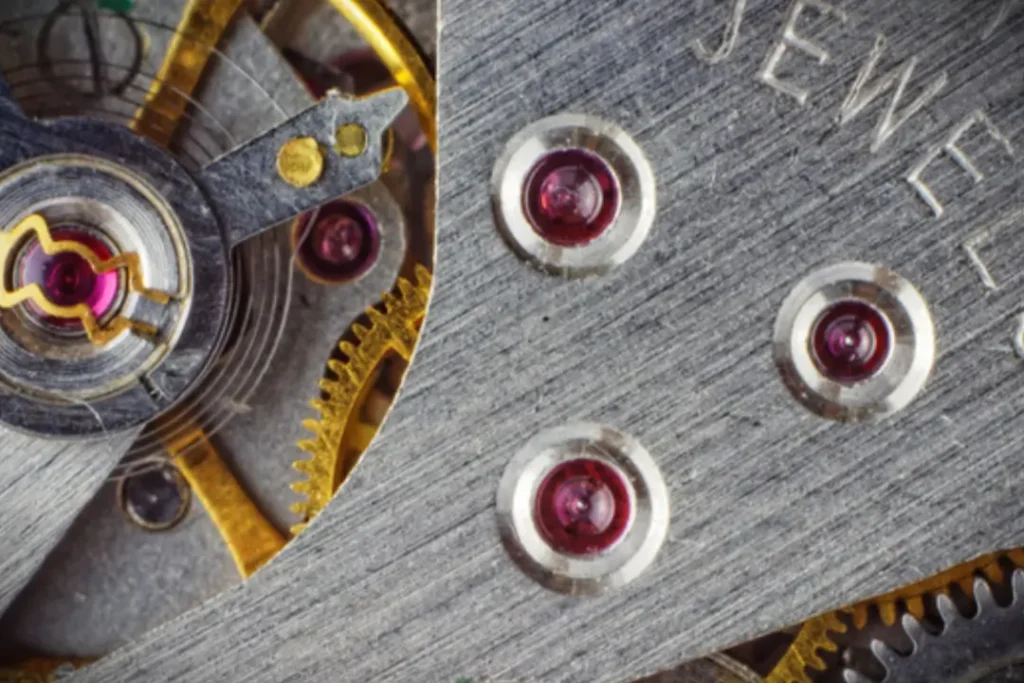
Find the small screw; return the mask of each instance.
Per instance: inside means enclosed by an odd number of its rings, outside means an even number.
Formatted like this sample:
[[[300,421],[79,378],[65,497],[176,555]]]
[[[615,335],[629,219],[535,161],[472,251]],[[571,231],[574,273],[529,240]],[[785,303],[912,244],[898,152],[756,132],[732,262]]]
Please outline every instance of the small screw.
[[[277,159],[277,169],[280,176],[284,181],[295,187],[302,188],[310,186],[319,180],[324,170],[324,159],[319,143],[312,137],[301,137],[289,140],[280,148]]]
[[[341,155],[347,157],[358,157],[366,151],[368,139],[366,130],[359,123],[346,123],[339,127],[336,132],[335,150]]]

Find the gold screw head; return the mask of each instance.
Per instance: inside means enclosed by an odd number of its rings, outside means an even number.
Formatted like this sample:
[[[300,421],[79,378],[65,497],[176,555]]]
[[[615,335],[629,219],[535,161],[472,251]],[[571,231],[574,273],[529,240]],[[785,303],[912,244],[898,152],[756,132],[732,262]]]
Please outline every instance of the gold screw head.
[[[283,144],[279,151],[277,159],[277,169],[280,177],[286,182],[295,187],[307,187],[318,181],[322,175],[324,168],[324,158],[318,142],[313,137],[301,137],[292,139]]]
[[[359,123],[347,123],[342,125],[337,129],[336,134],[335,150],[341,155],[347,157],[358,157],[366,151],[368,139],[366,130]]]

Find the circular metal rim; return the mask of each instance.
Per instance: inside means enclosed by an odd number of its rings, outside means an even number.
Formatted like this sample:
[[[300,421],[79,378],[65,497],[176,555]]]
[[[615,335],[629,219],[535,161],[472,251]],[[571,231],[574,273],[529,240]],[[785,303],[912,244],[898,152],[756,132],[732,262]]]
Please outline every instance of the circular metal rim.
[[[127,500],[125,496],[125,488],[132,477],[142,474],[142,472],[130,472],[119,480],[116,487],[115,495],[117,507],[131,523],[148,532],[161,532],[170,530],[179,524],[188,514],[192,506],[192,490],[185,478],[177,467],[171,464],[166,464],[160,468],[170,471],[182,500],[181,504],[173,519],[164,523],[153,524],[139,517],[127,504]]]
[[[396,82],[406,91],[419,119],[429,145],[436,155],[437,149],[435,79],[423,58],[405,30],[380,0],[328,0],[353,27],[387,67]]]
[[[172,291],[180,296],[186,293],[182,288],[189,278],[189,273],[180,269],[190,267],[176,214],[133,170],[96,156],[67,154],[38,157],[8,168],[0,176],[4,191],[22,192],[17,183],[38,176],[58,175],[80,169],[93,172],[79,196],[72,197],[57,195],[41,200],[36,198],[17,214],[19,220],[33,213],[42,214],[52,224],[79,219],[120,251],[130,251],[139,255],[148,286],[155,289]],[[96,386],[80,392],[49,382],[36,383],[27,375],[29,367],[40,376],[52,379],[33,363],[2,372],[5,381],[45,401],[71,395],[83,400],[96,400],[118,392],[139,374],[147,372],[159,364],[166,354],[165,350],[126,334],[100,349],[82,338],[78,340],[79,349],[48,348],[48,340],[25,338],[14,329],[7,329],[7,336],[44,362],[74,362],[86,359],[94,362],[102,355],[118,359],[107,376],[95,381]],[[116,207],[97,198],[97,189],[110,182],[122,184],[121,196],[129,198],[127,207]],[[131,319],[139,303],[140,295],[129,293],[122,283],[122,305],[117,314]],[[183,309],[169,327],[168,344],[172,344],[183,325],[187,310]],[[132,208],[136,213],[131,219],[124,211]],[[149,225],[142,217],[150,218],[155,222]]]
[[[25,434],[87,440],[101,434],[117,433],[141,425],[174,405],[191,385],[203,378],[220,346],[228,292],[227,247],[220,225],[210,219],[211,211],[194,179],[177,161],[147,141],[133,135],[128,129],[88,119],[61,119],[49,124],[50,132],[69,146],[58,156],[110,157],[99,150],[135,160],[131,167],[123,167],[134,179],[133,185],[146,196],[160,199],[154,205],[167,207],[182,231],[173,238],[181,240],[179,271],[188,278],[179,285],[180,327],[162,346],[174,341],[163,361],[117,393],[87,402],[70,395],[62,402],[51,402],[18,392],[0,392],[0,413],[17,419],[4,419],[4,425]],[[156,180],[162,181],[160,193],[153,188]],[[209,325],[211,319],[222,321],[220,325]],[[34,161],[51,155],[40,153]],[[206,315],[194,315],[196,310]]]
[[[931,373],[936,356],[936,338],[934,325],[926,300],[911,283],[896,273],[881,266],[856,262],[847,262],[819,269],[806,277],[795,286],[781,306],[776,321],[773,339],[775,362],[783,382],[796,400],[817,415],[841,422],[855,422],[892,414],[907,406],[923,389]],[[845,300],[862,301],[881,311],[892,333],[891,351],[884,365],[874,377],[852,383],[838,382],[823,375],[813,357],[811,333],[822,312],[832,305]]]
[[[520,131],[510,139],[495,165],[491,178],[490,191],[495,220],[500,233],[516,254],[535,267],[547,273],[572,278],[601,275],[620,265],[633,256],[650,233],[656,214],[656,183],[650,163],[642,150],[628,134],[614,123],[587,114],[561,114],[536,121]],[[585,244],[573,247],[560,246],[547,241],[536,232],[527,217],[522,204],[522,194],[530,173],[537,161],[551,151],[582,149],[599,157],[608,165],[618,181],[620,200],[617,215],[601,235]]]
[[[345,195],[340,199],[358,205],[369,212],[376,220],[379,239],[379,244],[372,264],[353,278],[342,280],[327,280],[318,276],[310,271],[297,256],[299,244],[297,225],[299,218],[292,222],[289,238],[296,266],[306,278],[315,283],[327,287],[348,286],[369,280],[379,270],[396,271],[399,264],[394,263],[396,256],[405,252],[406,246],[406,221],[404,212],[392,193],[382,181],[378,180]]]
[[[669,495],[659,468],[646,449],[632,437],[611,428],[591,423],[575,423],[541,431],[529,440],[516,454],[506,468],[498,487],[496,509],[499,534],[510,557],[527,574],[546,588],[571,595],[595,595],[625,584],[639,576],[655,559],[667,535],[669,522]],[[631,496],[630,519],[621,538],[604,552],[589,556],[572,556],[555,551],[543,538],[534,519],[534,502],[539,485],[556,465],[582,457],[598,460],[612,467],[623,477]]]

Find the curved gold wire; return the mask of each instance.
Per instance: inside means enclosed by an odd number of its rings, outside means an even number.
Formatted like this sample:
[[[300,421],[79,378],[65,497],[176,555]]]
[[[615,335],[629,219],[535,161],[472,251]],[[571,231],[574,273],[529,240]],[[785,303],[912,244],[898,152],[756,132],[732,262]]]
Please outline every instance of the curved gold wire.
[[[191,95],[199,83],[214,49],[243,3],[239,0],[189,0],[175,36],[145,104],[138,112],[132,124],[134,130],[165,146],[169,143]],[[216,462],[216,451],[198,428],[190,435],[205,444],[207,466],[195,467],[170,444],[168,450],[176,456],[176,461],[211,516],[233,554],[243,577],[249,576],[281,547],[282,541],[239,485],[225,486],[230,479],[226,469],[209,465]],[[436,152],[436,100],[434,78],[416,48],[380,0],[329,0],[335,9],[351,24],[389,70],[396,83],[406,91],[431,150]],[[244,528],[260,528],[259,540],[246,541],[237,531]]]
[[[437,152],[436,127],[436,95],[434,78],[416,48],[380,0],[330,0],[331,4],[346,18],[387,67],[398,85],[405,90],[419,118],[425,136],[432,151]]]
[[[143,107],[139,108],[130,126],[137,133],[144,135],[163,147],[169,145],[190,102],[190,97],[201,81],[210,57],[245,0],[189,0],[182,14],[182,18],[167,50],[167,56],[153,82]]]
[[[73,253],[83,258],[97,275],[122,270],[126,272],[129,291],[165,305],[171,301],[172,296],[166,292],[145,288],[142,276],[141,263],[137,254],[133,252],[123,253],[106,260],[102,259],[86,246],[73,241],[55,241],[50,232],[48,223],[41,214],[33,214],[19,222],[12,231],[0,234],[0,272],[8,272],[10,260],[15,253],[17,247],[29,234],[34,234],[45,254]],[[77,304],[73,306],[61,306],[50,301],[36,282],[10,291],[5,282],[0,287],[0,309],[10,308],[30,301],[48,315],[60,318],[79,319],[90,341],[97,345],[105,345],[129,329],[141,336],[151,338],[156,336],[157,329],[148,323],[131,320],[122,316],[116,316],[104,326],[100,325],[87,304]]]

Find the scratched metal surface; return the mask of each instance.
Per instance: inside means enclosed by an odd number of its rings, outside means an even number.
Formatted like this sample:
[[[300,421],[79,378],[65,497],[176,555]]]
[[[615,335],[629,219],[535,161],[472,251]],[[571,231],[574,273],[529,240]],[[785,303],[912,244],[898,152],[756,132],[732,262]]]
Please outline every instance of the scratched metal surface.
[[[235,566],[215,526],[198,502],[183,524],[167,533],[155,534],[141,530],[126,521],[115,501],[116,482],[108,481],[89,501],[81,500],[76,520],[13,603],[0,615],[0,654],[27,651],[57,653],[65,656],[96,657],[115,648],[135,635],[162,623],[240,581]],[[311,97],[252,21],[241,17],[233,26],[221,50],[225,58],[211,64],[196,98],[232,141],[243,142],[309,106]],[[287,515],[290,462],[288,450],[278,447],[268,452],[237,448],[225,457],[235,472],[244,471],[248,491],[276,492],[273,518],[283,530],[297,520]],[[163,16],[148,16],[147,21],[173,26],[184,4],[167,2],[159,6]],[[265,256],[257,245],[248,257],[260,265],[249,266],[258,273],[264,266],[257,258],[272,260],[278,253],[264,243]],[[259,91],[238,82],[239,69],[261,75]],[[309,325],[291,318],[290,333],[309,332]],[[185,128],[195,127],[200,134],[211,119],[185,122]],[[371,301],[356,302],[359,311]],[[152,34],[160,38],[166,35],[151,28]],[[269,496],[256,496],[265,505]],[[275,286],[274,278],[268,276],[268,286]]]
[[[134,439],[137,431],[90,443],[44,442],[0,428],[0,569],[0,613],[4,612],[66,532],[79,512],[97,492],[110,472]],[[19,25],[4,23],[4,40],[0,41],[0,67],[5,70],[13,64],[20,64],[28,48],[35,55],[34,46]],[[55,7],[56,2],[32,0],[5,2],[0,10],[0,21],[6,22],[11,18],[45,13]],[[56,27],[53,40],[59,45],[63,37],[62,27]],[[26,82],[33,80],[33,73],[21,71],[18,78]]]
[[[4,611],[65,533],[79,511],[100,487],[107,475],[130,445],[133,435],[114,437],[108,440],[88,443],[45,442],[0,428],[0,512],[0,614]]]
[[[807,104],[756,79],[765,57],[780,38],[787,4],[749,2],[732,54],[714,67],[696,60],[690,43],[701,36],[714,46],[727,10],[717,3],[520,0],[511,4],[448,0],[442,8],[440,225],[436,295],[409,381],[383,433],[334,503],[296,542],[252,580],[79,674],[76,680],[433,681],[488,675],[499,680],[622,681],[916,579],[984,551],[1022,542],[1021,483],[1015,474],[1024,387],[1014,341],[1020,310],[1020,162],[979,126],[960,141],[985,178],[976,185],[946,154],[929,167],[926,182],[945,210],[938,218],[904,180],[910,168],[961,121],[980,110],[1009,140],[1024,141],[1021,73],[1024,21],[1018,5],[994,28],[1000,4],[947,0],[846,3],[847,21],[808,12],[795,29],[826,47],[831,59],[824,65],[791,48],[776,76],[807,85]],[[607,422],[636,436],[658,460],[673,496],[671,535],[655,565],[627,588],[582,600],[549,593],[521,575],[502,550],[495,532],[493,494],[503,467],[522,442],[539,429],[572,419]],[[566,282],[531,272],[508,251],[493,228],[487,194],[490,167],[507,137],[535,118],[562,111],[583,111],[612,118],[633,134],[650,157],[659,181],[660,213],[651,239],[627,265],[598,281]],[[908,410],[882,422],[852,426],[823,422],[793,402],[776,376],[769,347],[773,316],[790,287],[814,267],[854,259],[884,263],[911,279],[930,301],[939,332],[939,362],[928,389]],[[891,91],[842,126],[835,116],[880,31],[889,41],[875,77],[914,56],[919,58],[901,108],[944,71],[949,79],[940,93],[874,153],[871,134]],[[963,244],[987,228],[992,237],[968,252]],[[987,289],[978,262],[998,287]]]

